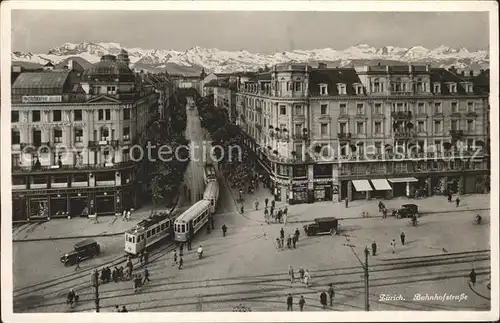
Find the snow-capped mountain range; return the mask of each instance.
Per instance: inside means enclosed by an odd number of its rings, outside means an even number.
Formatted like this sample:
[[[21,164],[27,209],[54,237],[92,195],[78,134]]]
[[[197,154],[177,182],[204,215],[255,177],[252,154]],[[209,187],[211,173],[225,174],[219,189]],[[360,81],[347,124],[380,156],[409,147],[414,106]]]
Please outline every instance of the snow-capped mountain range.
[[[251,53],[245,50],[235,51],[226,51],[213,48],[204,48],[196,46],[185,51],[158,49],[126,48],[117,43],[102,43],[82,42],[77,44],[67,43],[53,48],[46,54],[19,52],[12,52],[12,62],[18,62],[22,61],[40,64],[51,62],[55,64],[73,56],[78,56],[92,63],[98,62],[101,56],[107,54],[117,55],[122,48],[127,50],[133,67],[138,68],[149,66],[158,69],[167,69],[174,64],[181,67],[201,69],[215,72],[250,71],[280,63],[293,61],[300,62],[315,62],[322,61],[331,62],[338,66],[348,66],[360,61],[367,63],[367,61],[390,61],[415,64],[422,63],[429,63],[435,66],[448,67],[452,65],[457,68],[486,67],[489,63],[489,55],[487,50],[469,51],[465,48],[454,48],[443,46],[433,49],[417,46],[406,48],[388,46],[377,48],[364,44],[353,46],[343,50],[336,50],[331,48],[287,51],[270,54]]]

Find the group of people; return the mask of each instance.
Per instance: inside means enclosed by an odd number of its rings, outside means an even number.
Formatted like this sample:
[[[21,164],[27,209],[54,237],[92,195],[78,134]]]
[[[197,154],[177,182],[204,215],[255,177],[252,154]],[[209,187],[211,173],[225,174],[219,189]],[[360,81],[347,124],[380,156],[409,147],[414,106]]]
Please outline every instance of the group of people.
[[[335,296],[335,293],[333,285],[334,284],[330,284],[328,290],[326,291],[322,291],[320,294],[320,303],[324,309],[326,309],[328,305],[328,298],[329,300],[329,307],[333,306],[333,300]],[[293,311],[293,297],[291,293],[289,293],[287,297],[287,311]],[[299,308],[302,312],[306,303],[305,299],[303,295],[301,295],[298,302]]]
[[[307,269],[305,270],[301,267],[300,267],[298,272],[299,274],[299,278],[300,282],[306,285],[308,288],[311,280],[311,276],[308,270]],[[289,279],[292,284],[295,282],[295,276],[294,271],[292,266],[290,264],[288,273],[289,275]]]
[[[141,288],[145,283],[150,281],[149,276],[150,278],[150,274],[148,268],[145,266],[143,271],[144,279],[143,279],[141,274],[139,273],[136,274],[133,279],[133,284],[134,292],[140,291]]]
[[[297,242],[299,241],[300,233],[299,229],[296,229],[293,233],[289,234],[286,238],[286,245],[288,249],[295,249],[296,247]],[[279,250],[283,250],[285,245],[285,232],[283,228],[281,228],[280,233],[280,237],[276,239],[276,248]]]
[[[131,209],[127,210],[123,210],[122,217],[122,221],[131,221]]]
[[[373,241],[371,247],[372,252],[372,256],[376,256],[377,254],[377,245],[375,241]],[[394,254],[396,249],[396,243],[397,245],[396,239],[392,239],[390,243],[391,249],[392,249],[392,253]],[[400,241],[402,245],[405,245],[406,240],[406,236],[404,232],[401,232],[400,235]]]
[[[381,200],[378,205],[379,212],[382,213],[382,217],[383,219],[387,218],[387,208],[383,202]]]
[[[460,196],[458,193],[455,199],[456,207],[459,207],[460,203],[461,199],[460,201]],[[447,196],[448,198],[448,202],[451,203],[452,203],[453,199],[453,196],[451,192],[448,192]]]

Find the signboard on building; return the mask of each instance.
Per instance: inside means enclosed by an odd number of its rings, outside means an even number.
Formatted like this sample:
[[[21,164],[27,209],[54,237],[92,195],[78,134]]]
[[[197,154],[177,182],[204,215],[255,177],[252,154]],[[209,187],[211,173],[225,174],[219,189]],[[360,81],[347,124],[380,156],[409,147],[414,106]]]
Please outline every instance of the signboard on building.
[[[22,102],[25,103],[45,103],[62,102],[62,96],[52,95],[50,96],[23,96],[22,98]]]

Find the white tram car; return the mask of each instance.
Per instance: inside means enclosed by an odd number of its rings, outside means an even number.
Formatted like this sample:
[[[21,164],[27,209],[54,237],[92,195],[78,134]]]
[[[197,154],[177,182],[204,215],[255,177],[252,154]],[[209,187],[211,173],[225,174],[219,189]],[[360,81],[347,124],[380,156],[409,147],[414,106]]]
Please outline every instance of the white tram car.
[[[171,225],[172,227],[172,216],[168,213],[163,213],[158,215],[154,215],[140,222],[133,228],[125,232],[125,253],[136,256],[142,251],[161,240],[170,236],[172,232]]]
[[[209,217],[210,213],[211,205],[210,201],[204,199],[199,201],[194,204],[180,216],[175,220],[174,225],[174,240],[180,242],[184,242],[188,240],[188,236],[191,228],[193,229],[193,234],[195,234],[202,228],[204,224],[208,222]]]
[[[210,209],[211,214],[215,214],[217,207],[217,203],[219,195],[219,185],[217,181],[215,181],[207,183],[204,194],[203,199],[206,200],[210,201],[211,204]]]
[[[215,169],[214,165],[210,164],[206,164],[204,168],[204,180],[205,184],[208,184],[210,182],[216,182],[217,180],[217,178]]]

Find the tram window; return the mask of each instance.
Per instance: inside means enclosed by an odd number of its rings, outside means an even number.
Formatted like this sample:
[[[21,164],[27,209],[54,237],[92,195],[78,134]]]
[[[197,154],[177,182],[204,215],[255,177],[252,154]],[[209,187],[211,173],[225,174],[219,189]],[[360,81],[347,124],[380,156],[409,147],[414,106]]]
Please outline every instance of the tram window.
[[[144,234],[141,234],[140,238],[142,239],[140,240],[144,240]]]
[[[185,233],[186,231],[186,226],[184,223],[182,226],[182,233]]]
[[[153,228],[152,231],[152,235],[156,234],[156,228]]]
[[[212,207],[214,204],[214,200],[212,198],[211,203]]]
[[[168,228],[170,223],[168,222],[166,222],[165,225],[166,228]]]
[[[162,222],[161,226],[161,230],[164,230],[164,224]]]
[[[132,243],[135,243],[135,237],[132,237]]]
[[[151,235],[151,231],[147,231],[147,237],[148,239]]]
[[[137,242],[138,244],[141,240],[141,236],[137,236]]]

